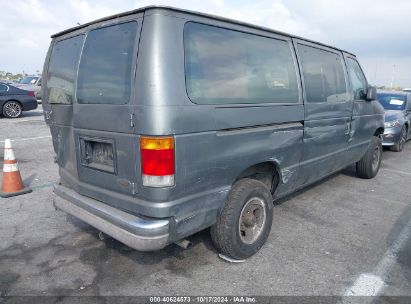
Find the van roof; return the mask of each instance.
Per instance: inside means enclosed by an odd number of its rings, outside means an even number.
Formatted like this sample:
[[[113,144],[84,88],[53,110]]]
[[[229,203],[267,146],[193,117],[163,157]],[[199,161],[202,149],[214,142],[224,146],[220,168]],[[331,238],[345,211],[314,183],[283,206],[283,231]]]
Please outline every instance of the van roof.
[[[156,9],[161,9],[184,13],[194,15],[200,16],[231,23],[245,26],[266,31],[291,37],[318,44],[324,46],[332,48],[349,54],[354,56],[356,55],[349,52],[336,47],[319,42],[283,32],[275,30],[265,27],[224,17],[188,10],[168,6],[156,5],[151,5],[117,14],[98,19],[66,30],[57,33],[51,36],[51,39],[65,34],[88,26],[94,24],[112,19],[118,18],[134,14],[144,12],[147,10]]]

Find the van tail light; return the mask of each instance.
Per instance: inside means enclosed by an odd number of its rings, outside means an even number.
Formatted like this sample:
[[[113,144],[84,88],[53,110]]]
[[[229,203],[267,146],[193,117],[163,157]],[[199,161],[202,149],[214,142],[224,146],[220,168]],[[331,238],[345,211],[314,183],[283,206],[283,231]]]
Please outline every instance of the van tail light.
[[[28,96],[35,97],[35,93],[33,91],[29,91],[28,94]]]
[[[175,167],[174,146],[174,137],[142,137],[140,139],[141,163],[143,186],[159,187],[174,186]]]

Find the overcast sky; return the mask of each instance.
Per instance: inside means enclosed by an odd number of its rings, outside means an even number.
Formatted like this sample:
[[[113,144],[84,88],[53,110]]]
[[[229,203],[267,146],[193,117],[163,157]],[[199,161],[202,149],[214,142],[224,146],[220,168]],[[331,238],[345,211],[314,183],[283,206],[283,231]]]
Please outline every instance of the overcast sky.
[[[163,4],[218,15],[252,23],[312,39],[341,48],[356,54],[367,75],[369,82],[379,85],[390,85],[393,77],[394,86],[411,87],[411,0],[405,0],[327,0],[256,0],[252,1],[240,0],[161,0],[155,1],[145,0],[26,0],[1,0],[0,34],[0,70],[4,71],[34,73],[38,70],[42,70],[43,63],[50,41],[50,35],[57,32],[98,18],[152,4]]]

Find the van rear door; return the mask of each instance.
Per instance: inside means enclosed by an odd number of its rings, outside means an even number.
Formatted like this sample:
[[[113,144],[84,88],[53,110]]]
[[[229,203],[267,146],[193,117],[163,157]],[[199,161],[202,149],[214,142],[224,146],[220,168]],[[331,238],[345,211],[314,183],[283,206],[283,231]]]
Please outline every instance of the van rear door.
[[[73,122],[79,179],[84,186],[80,188],[80,193],[99,199],[103,197],[96,192],[106,189],[131,195],[135,194],[136,175],[137,141],[134,128],[134,107],[133,84],[135,80],[135,73],[140,22],[133,20],[122,23],[109,24],[90,30],[87,34],[79,63],[76,93],[76,101],[73,107]],[[95,190],[87,185],[96,186],[100,188]]]
[[[53,103],[53,92],[49,93],[45,105],[45,116],[51,128],[60,168],[60,175],[65,184],[83,194],[116,206],[115,193],[134,195],[139,170],[135,164],[139,164],[138,141],[134,126],[134,87],[139,38],[143,13],[107,21],[102,24],[93,24],[82,31],[75,42],[82,46],[71,52],[67,45],[56,41],[51,52],[48,72],[47,87],[53,87],[53,72],[61,74],[60,78],[64,78],[65,68],[61,66],[62,56],[56,58],[57,49],[64,53],[78,54],[73,58],[70,79],[69,97],[59,98],[67,102]],[[64,167],[64,162],[72,164],[70,168]],[[65,85],[57,84],[60,88]],[[62,126],[66,132],[61,131]]]
[[[56,155],[56,161],[60,167],[60,172],[64,171],[74,179],[78,178],[76,158],[75,157],[75,148],[72,129],[73,121],[73,104],[75,97],[75,86],[78,63],[85,36],[84,34],[75,33],[71,35],[57,38],[53,41],[48,55],[43,73],[46,76],[43,81],[42,92],[43,109],[46,122],[49,126],[52,135],[53,145]]]

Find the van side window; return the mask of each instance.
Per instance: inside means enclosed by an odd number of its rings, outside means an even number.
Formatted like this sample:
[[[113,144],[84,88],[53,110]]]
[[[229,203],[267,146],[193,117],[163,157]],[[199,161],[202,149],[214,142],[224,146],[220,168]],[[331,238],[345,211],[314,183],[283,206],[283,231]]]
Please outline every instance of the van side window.
[[[284,41],[196,23],[189,22],[185,25],[184,34],[186,84],[189,98],[194,102],[200,104],[269,103],[299,103],[299,94],[296,69],[289,43]]]
[[[298,44],[298,49],[301,60],[305,87],[305,94],[307,102],[327,102],[331,103],[336,102],[344,102],[349,100],[343,66],[342,56],[338,54],[324,50],[304,45]]]
[[[366,100],[367,90],[367,81],[362,71],[360,66],[357,61],[351,58],[347,58],[348,73],[350,78],[352,88],[354,95],[354,99],[357,100]]]
[[[134,52],[135,40],[137,32],[137,23],[133,21],[125,23],[93,30],[88,33],[81,58],[80,62],[78,79],[77,84],[77,103],[98,104],[124,104],[129,102],[131,91],[131,81],[133,68],[132,64]]]
[[[48,71],[47,88],[48,102],[52,104],[72,104],[73,100],[76,74],[78,63],[82,45],[83,45],[84,35],[81,35],[56,42],[51,53]]]

